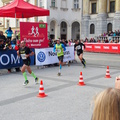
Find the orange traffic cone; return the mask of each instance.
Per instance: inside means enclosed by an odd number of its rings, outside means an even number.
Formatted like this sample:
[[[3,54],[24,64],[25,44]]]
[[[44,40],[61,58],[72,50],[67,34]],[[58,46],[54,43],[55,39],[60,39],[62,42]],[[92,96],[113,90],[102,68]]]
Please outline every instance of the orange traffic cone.
[[[85,84],[83,80],[82,72],[80,72],[79,82],[78,85],[80,86],[84,86]]]
[[[107,66],[106,74],[105,78],[111,78],[109,70],[109,66]]]
[[[47,96],[44,92],[43,82],[42,79],[40,83],[39,94],[36,96],[42,98]]]

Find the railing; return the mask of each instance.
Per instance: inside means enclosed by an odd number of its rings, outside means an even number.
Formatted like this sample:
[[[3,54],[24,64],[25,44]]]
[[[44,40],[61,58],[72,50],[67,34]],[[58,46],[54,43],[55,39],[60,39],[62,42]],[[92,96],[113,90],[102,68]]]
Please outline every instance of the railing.
[[[120,40],[120,36],[100,36],[96,38],[98,39],[96,40]]]

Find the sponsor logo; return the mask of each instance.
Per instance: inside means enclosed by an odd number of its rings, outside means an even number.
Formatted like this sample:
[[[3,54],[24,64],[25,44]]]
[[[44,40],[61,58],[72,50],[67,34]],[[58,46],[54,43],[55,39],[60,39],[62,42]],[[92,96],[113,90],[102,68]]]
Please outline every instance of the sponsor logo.
[[[101,46],[95,46],[96,49],[101,49]]]
[[[20,64],[20,59],[17,55],[17,57],[13,55],[15,54],[11,54],[10,56],[6,54],[2,54],[0,57],[0,64],[6,66],[9,64],[12,64],[10,65],[15,64]]]
[[[44,52],[39,52],[37,56],[38,61],[40,62],[44,62],[46,58],[46,56]]]
[[[114,50],[118,50],[118,47],[116,46],[112,46],[113,51]]]
[[[104,49],[109,49],[109,46],[103,46]]]
[[[92,48],[92,46],[86,46],[86,48]]]
[[[48,54],[50,56],[57,56],[57,52],[55,52],[49,51]],[[70,51],[64,51],[64,55],[70,55]]]

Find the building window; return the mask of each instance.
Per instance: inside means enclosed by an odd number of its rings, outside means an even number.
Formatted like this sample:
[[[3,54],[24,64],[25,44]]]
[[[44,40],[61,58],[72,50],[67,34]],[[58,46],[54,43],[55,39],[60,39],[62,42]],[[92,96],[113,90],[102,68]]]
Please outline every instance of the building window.
[[[90,26],[90,34],[95,34],[95,26],[96,25],[92,24]]]
[[[108,23],[107,27],[107,31],[109,34],[109,31],[112,31],[112,23]]]
[[[44,1],[40,0],[39,5],[41,7],[43,7],[43,2]]]
[[[78,9],[79,7],[79,0],[74,0],[74,9]]]
[[[38,6],[38,0],[36,0],[36,6]]]
[[[92,14],[96,14],[96,3],[92,3],[92,11],[91,9]]]
[[[115,1],[110,1],[110,10],[111,14],[113,12],[115,12]]]
[[[55,0],[51,0],[51,6],[54,7],[55,7]]]
[[[67,8],[67,0],[62,0],[61,3],[62,1],[61,6],[63,8]]]
[[[66,22],[62,22],[61,24],[61,28],[66,28],[67,27]]]
[[[8,19],[7,21],[7,28],[11,27],[10,26],[10,23]]]

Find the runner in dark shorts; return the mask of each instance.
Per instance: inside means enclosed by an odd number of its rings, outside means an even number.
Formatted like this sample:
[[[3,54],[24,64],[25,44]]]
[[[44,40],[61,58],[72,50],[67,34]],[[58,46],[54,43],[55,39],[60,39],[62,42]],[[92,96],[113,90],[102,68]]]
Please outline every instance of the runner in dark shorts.
[[[59,61],[63,62],[64,55],[63,57],[63,55],[58,57]]]
[[[38,83],[38,79],[32,71],[30,67],[31,59],[30,61],[30,56],[34,55],[34,52],[29,49],[31,48],[27,47],[26,46],[26,45],[24,41],[21,41],[21,46],[19,50],[17,52],[18,56],[22,56],[21,57],[23,61],[23,65],[21,69],[21,73],[22,72],[25,79],[25,83],[24,81],[23,85],[27,85],[29,82],[27,78],[27,76],[25,70],[27,69],[28,72],[34,77],[36,85]]]
[[[64,52],[66,49],[64,45],[65,44],[61,44],[59,38],[57,41],[57,45],[56,43],[53,50],[55,52],[57,52],[57,54],[59,61],[59,69],[58,76],[62,75],[61,74],[62,65],[63,67],[66,63],[63,62],[64,56]],[[69,67],[69,64],[68,65]]]
[[[83,43],[79,42],[77,41],[79,40],[75,40],[75,45],[74,45],[76,52],[77,50],[77,55],[83,65],[83,67],[86,67],[86,62],[84,58],[83,57],[83,46],[85,50],[85,45]]]

